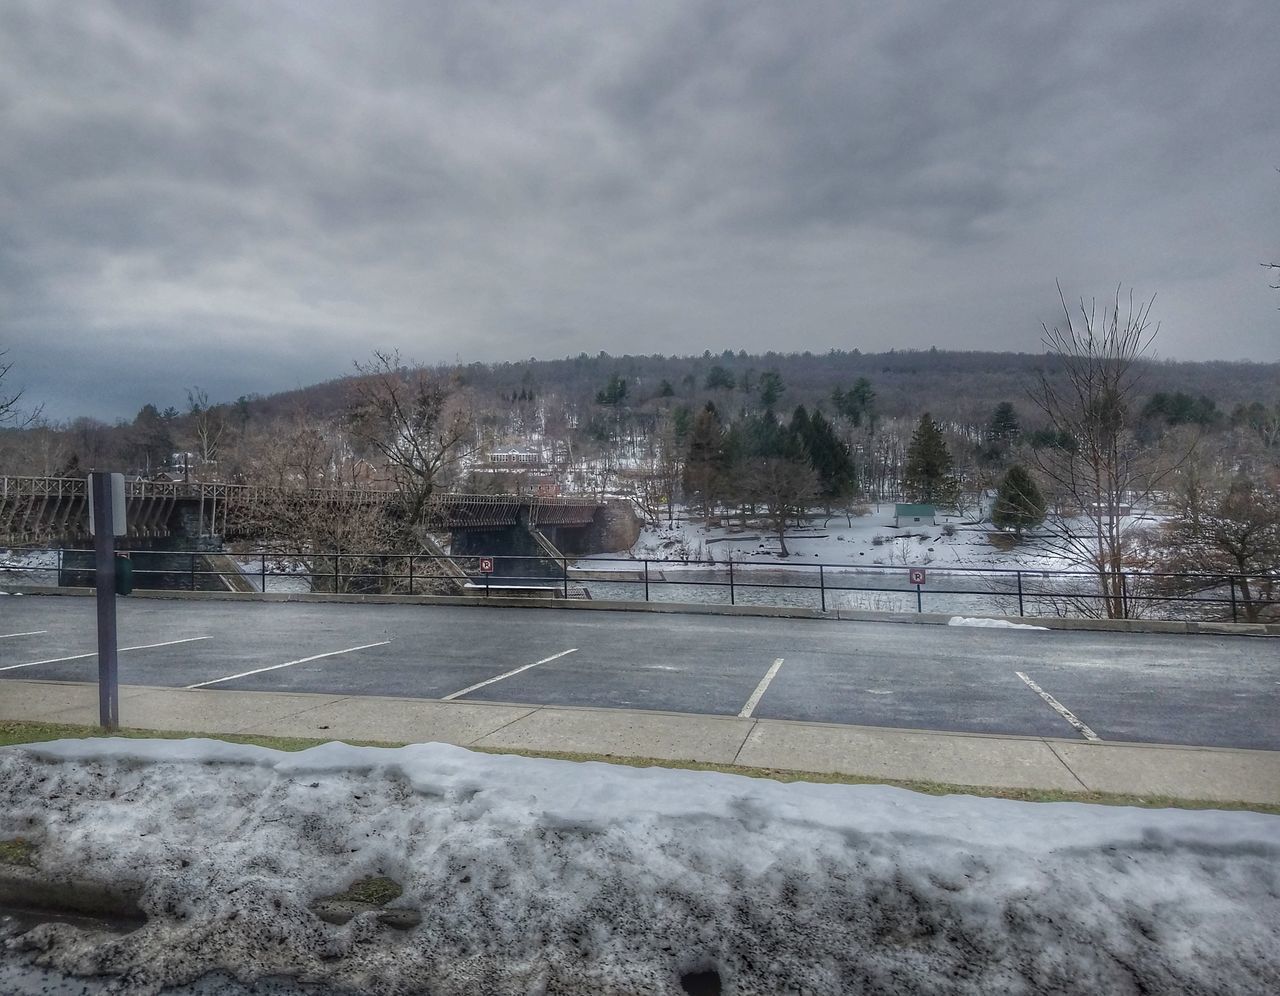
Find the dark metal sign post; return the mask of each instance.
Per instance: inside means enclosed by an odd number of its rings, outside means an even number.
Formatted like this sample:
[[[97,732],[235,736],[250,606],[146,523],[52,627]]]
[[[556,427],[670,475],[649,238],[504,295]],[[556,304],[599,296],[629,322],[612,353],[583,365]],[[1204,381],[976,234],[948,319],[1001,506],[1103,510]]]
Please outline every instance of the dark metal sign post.
[[[909,568],[909,582],[915,586],[917,597],[917,609],[918,613],[922,613],[922,587],[926,582],[926,570],[923,568]]]
[[[95,542],[95,576],[97,617],[100,725],[109,730],[116,730],[119,726],[115,548],[115,536],[124,532],[123,514],[120,522],[115,522],[116,512],[123,513],[123,480],[121,476],[97,471],[90,473],[91,526]],[[118,489],[120,497],[114,497],[112,492]],[[113,478],[119,478],[118,484],[113,487]]]

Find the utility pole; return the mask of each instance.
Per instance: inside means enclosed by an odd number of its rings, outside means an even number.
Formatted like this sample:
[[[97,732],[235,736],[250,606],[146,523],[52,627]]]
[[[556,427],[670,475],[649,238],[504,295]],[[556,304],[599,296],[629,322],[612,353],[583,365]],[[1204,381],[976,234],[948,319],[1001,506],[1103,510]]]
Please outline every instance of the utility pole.
[[[116,593],[115,535],[125,533],[123,475],[95,471],[90,474],[90,526],[95,542],[95,582],[97,617],[100,726],[108,730],[118,729],[118,678]]]

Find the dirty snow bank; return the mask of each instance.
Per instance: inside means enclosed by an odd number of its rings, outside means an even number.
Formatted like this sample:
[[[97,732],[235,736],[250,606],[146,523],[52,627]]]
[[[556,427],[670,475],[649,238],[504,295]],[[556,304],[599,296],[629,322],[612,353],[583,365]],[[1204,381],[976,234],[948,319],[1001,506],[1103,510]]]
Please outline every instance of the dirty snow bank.
[[[887,787],[784,784],[727,775],[483,755],[436,743],[391,750],[330,744],[296,754],[210,741],[116,740],[64,741],[0,750],[0,837],[22,835],[38,844],[38,866],[49,875],[140,885],[148,924],[128,936],[82,935],[66,924],[44,924],[8,942],[9,955],[77,973],[117,973],[120,992],[146,993],[223,968],[245,980],[274,974],[369,993],[682,993],[681,974],[714,970],[728,993],[843,992],[1268,993],[1280,987],[1280,818],[1246,813],[1161,811],[925,796]],[[341,928],[318,921],[307,904],[367,875],[389,875],[405,888],[395,905],[421,910],[422,926],[403,934],[363,913]]]
[[[1008,620],[991,618],[954,616],[949,619],[947,625],[955,627],[993,628],[1047,631],[1047,627],[1027,624],[1015,623]]]

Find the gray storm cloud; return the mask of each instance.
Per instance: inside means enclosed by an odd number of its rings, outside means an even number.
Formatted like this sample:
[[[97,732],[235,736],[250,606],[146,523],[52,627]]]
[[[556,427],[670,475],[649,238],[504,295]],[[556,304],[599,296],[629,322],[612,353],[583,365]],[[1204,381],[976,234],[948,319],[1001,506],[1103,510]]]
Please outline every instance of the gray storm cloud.
[[[339,375],[377,346],[434,362],[611,352],[919,347],[1037,349],[1039,322],[1054,319],[1056,278],[1069,294],[1104,295],[1121,282],[1157,299],[1162,356],[1278,359],[1278,301],[1258,263],[1280,256],[1279,10],[1270,3],[611,3],[61,3],[39,0],[0,7],[0,338],[19,380],[56,415],[130,416],[144,400],[175,404],[197,382],[217,398],[287,388]]]

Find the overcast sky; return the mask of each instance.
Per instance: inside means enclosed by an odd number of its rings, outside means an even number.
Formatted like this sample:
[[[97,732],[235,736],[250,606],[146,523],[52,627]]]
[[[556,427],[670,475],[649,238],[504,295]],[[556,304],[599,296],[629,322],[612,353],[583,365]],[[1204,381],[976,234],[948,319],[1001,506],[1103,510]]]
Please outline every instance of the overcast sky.
[[[548,358],[580,353],[919,347],[1039,350],[1041,320],[1054,321],[1057,279],[1069,297],[1108,295],[1120,283],[1156,300],[1162,357],[1280,360],[1280,296],[1259,263],[1280,257],[1280,2],[1254,2],[778,2],[418,2],[2,2],[0,6],[0,349],[8,348],[12,381],[54,416],[131,417],[144,401],[181,406],[192,384],[221,401],[341,376],[374,348],[395,348],[424,362]]]

